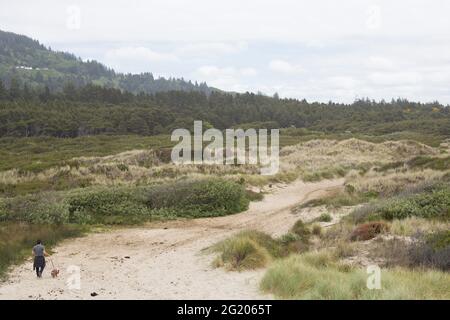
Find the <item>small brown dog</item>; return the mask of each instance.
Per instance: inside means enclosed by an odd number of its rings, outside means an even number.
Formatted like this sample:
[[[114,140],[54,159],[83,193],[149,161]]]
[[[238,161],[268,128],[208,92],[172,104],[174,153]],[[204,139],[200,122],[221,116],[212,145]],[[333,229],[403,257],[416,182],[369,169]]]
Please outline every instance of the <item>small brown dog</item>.
[[[52,264],[52,268],[53,268],[51,272],[51,276],[54,278],[58,277],[60,271],[58,270],[60,269],[55,268],[53,262],[53,260],[50,260],[51,264]]]
[[[51,276],[54,278],[58,277],[59,273],[59,270],[57,269],[53,269],[51,272]]]

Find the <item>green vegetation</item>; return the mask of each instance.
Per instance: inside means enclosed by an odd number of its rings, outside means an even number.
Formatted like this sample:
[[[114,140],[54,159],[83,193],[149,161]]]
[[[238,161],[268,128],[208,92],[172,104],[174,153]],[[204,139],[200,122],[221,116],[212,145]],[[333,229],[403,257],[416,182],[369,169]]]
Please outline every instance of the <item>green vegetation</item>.
[[[397,197],[387,200],[370,203],[354,211],[351,216],[354,221],[361,221],[385,219],[385,220],[404,219],[410,217],[418,217],[434,219],[449,220],[450,218],[450,188],[447,186],[430,191],[403,197]]]
[[[412,159],[407,163],[410,167],[415,168],[420,168],[427,169],[425,168],[436,170],[441,170],[445,171],[450,169],[450,156],[438,158],[439,157],[433,157],[419,156]]]
[[[212,251],[219,254],[213,263],[215,267],[224,267],[229,270],[237,271],[264,267],[273,260],[288,255],[293,252],[303,252],[308,250],[309,242],[312,233],[311,229],[300,220],[298,220],[289,232],[277,239],[275,239],[268,235],[262,232],[251,230],[243,231],[233,236],[218,243],[211,248]],[[316,228],[313,234],[317,235],[321,233]]]
[[[79,165],[70,160],[79,157],[107,156],[130,150],[155,148],[163,150],[171,147],[175,144],[170,141],[170,137],[166,135],[152,136],[139,136],[135,135],[121,136],[111,136],[100,135],[96,136],[87,136],[69,139],[63,139],[51,137],[9,138],[4,138],[0,139],[0,171],[15,169],[21,172],[40,172],[44,170],[55,166],[74,165]]]
[[[369,201],[376,198],[377,194],[373,192],[368,192],[363,194],[359,193],[350,193],[346,191],[340,191],[335,194],[312,200],[309,201],[301,205],[294,210],[297,210],[308,207],[324,206],[331,207],[337,207],[335,208],[346,206],[352,206]]]
[[[224,267],[229,270],[241,270],[254,269],[266,266],[275,256],[280,256],[281,254],[280,248],[278,243],[268,235],[261,232],[249,230],[241,232],[230,238],[220,242],[212,247],[212,251],[220,253],[213,263],[215,267]]]
[[[327,213],[322,213],[324,214],[321,214],[317,220],[317,221],[324,222],[328,222],[332,221],[332,219],[331,215]]]
[[[266,273],[261,283],[261,287],[265,292],[272,293],[278,298],[287,299],[449,299],[450,295],[448,288],[450,281],[450,274],[436,271],[412,271],[399,268],[381,271],[381,290],[368,290],[367,285],[367,274],[365,270],[348,266],[338,262],[333,254],[326,252],[317,253],[307,253],[300,255],[293,255],[289,257],[275,262]]]
[[[446,230],[420,236],[418,241],[408,249],[407,254],[408,260],[407,262],[409,266],[416,267],[440,269],[444,271],[450,271],[450,230]]]
[[[292,233],[298,236],[303,242],[308,243],[311,232],[310,230],[305,224],[302,220],[298,220],[291,229],[291,233]]]
[[[10,136],[15,137],[48,136],[70,138],[88,135],[111,134],[118,135],[133,134],[146,135],[169,134],[175,128],[191,128],[195,119],[201,119],[212,126],[221,130],[250,123],[267,123],[278,128],[289,128],[284,130],[284,135],[300,140],[309,140],[315,137],[324,138],[332,134],[341,139],[353,136],[345,132],[352,131],[354,137],[385,141],[392,133],[405,132],[392,137],[418,136],[422,134],[420,141],[426,141],[435,145],[450,135],[450,113],[448,108],[438,104],[423,104],[400,100],[396,100],[389,103],[377,103],[366,100],[359,100],[349,105],[314,103],[289,99],[276,99],[251,93],[237,94],[214,92],[208,95],[198,92],[185,92],[175,91],[136,95],[118,90],[89,84],[78,89],[73,88],[59,93],[51,93],[44,97],[38,89],[24,96],[20,90],[1,99],[0,118],[0,137]],[[322,172],[321,175],[342,174],[346,168],[342,168],[334,172]],[[299,134],[289,127],[311,130]]]
[[[0,221],[26,221],[32,223],[52,223],[56,224],[69,223],[90,224],[94,223],[115,224],[131,224],[156,219],[169,219],[179,217],[195,217],[218,216],[235,213],[247,209],[249,201],[246,197],[246,192],[242,185],[229,181],[217,178],[189,180],[181,180],[161,185],[141,187],[95,187],[72,190],[68,192],[50,192],[0,199]]]

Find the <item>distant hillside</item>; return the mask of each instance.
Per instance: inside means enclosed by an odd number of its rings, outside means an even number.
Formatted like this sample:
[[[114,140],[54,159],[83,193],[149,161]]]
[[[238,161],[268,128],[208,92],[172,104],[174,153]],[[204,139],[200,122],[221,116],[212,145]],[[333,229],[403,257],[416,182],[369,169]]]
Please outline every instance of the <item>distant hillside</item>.
[[[55,52],[36,41],[28,37],[9,32],[0,31],[0,79],[8,86],[13,78],[21,84],[25,84],[32,88],[42,88],[46,86],[53,92],[62,90],[64,86],[71,82],[78,87],[91,83],[108,87],[121,89],[134,93],[144,92],[149,94],[176,90],[187,91],[198,91],[208,94],[215,90],[204,83],[198,84],[182,79],[168,78],[170,79],[160,78],[155,79],[151,73],[133,74],[127,74],[117,73],[113,70],[96,61],[89,61],[85,62],[72,54],[63,52]]]

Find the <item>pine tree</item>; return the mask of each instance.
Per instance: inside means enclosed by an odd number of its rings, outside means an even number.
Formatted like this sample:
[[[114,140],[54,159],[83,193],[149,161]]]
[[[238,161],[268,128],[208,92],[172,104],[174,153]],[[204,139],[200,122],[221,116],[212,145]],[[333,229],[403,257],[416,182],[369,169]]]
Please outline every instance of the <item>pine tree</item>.
[[[9,91],[9,96],[12,100],[20,98],[22,93],[21,90],[19,82],[16,78],[12,78],[11,81]]]
[[[43,92],[39,95],[40,100],[44,102],[45,102],[49,101],[51,97],[50,90],[48,86],[45,86],[45,88]]]
[[[7,97],[7,92],[6,88],[1,80],[0,81],[0,100],[6,99]]]

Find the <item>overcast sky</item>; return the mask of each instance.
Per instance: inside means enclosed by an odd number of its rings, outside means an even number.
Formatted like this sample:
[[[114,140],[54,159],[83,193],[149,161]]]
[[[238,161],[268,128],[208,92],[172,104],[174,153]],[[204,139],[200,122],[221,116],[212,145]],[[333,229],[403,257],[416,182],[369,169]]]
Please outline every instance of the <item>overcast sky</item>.
[[[316,0],[312,1],[286,0],[175,0],[77,1],[45,1],[0,0],[0,29],[28,35],[55,49],[72,52],[84,59],[95,59],[119,71],[136,73],[149,71],[156,75],[182,77],[207,83],[225,90],[262,92],[268,94],[278,93],[283,97],[305,98],[309,101],[324,101],[351,102],[356,98],[367,97],[378,100],[400,97],[426,102],[437,100],[446,104],[450,103],[450,1],[446,0],[338,0]]]

